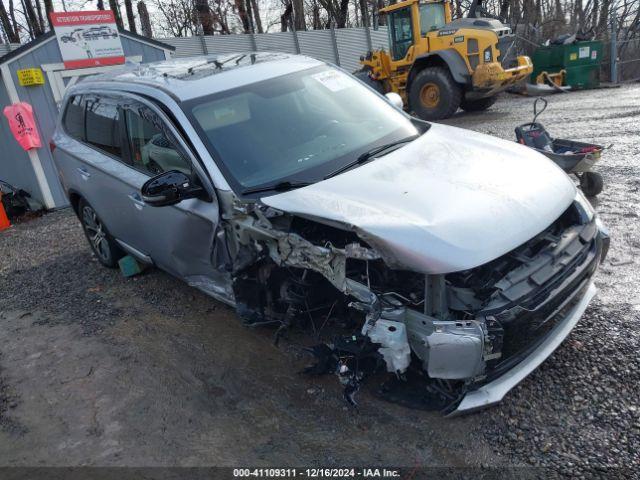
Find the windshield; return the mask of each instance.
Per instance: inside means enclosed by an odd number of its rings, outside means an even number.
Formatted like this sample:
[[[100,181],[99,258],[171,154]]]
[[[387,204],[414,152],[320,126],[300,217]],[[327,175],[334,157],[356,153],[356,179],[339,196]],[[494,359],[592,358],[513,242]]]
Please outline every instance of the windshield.
[[[252,84],[187,102],[184,108],[233,188],[241,191],[251,188],[274,185],[285,181],[296,182],[315,182],[374,147],[415,135],[419,132],[407,117],[348,74],[327,66],[322,66]]]
[[[443,3],[428,3],[420,5],[420,15],[421,35],[425,36],[428,32],[439,29],[445,25],[445,7]]]

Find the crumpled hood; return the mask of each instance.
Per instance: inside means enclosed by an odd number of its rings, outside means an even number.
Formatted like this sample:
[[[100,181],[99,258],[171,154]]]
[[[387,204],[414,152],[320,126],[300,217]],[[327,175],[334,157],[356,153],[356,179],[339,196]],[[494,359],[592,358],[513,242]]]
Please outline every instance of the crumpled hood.
[[[361,238],[378,250],[392,267],[433,274],[453,272],[479,266],[504,254],[527,241],[550,225],[573,201],[576,191],[572,182],[562,170],[544,156],[524,146],[467,130],[432,123],[431,128],[417,140],[376,160],[330,179],[302,188],[263,198],[262,202],[276,209],[355,230]]]

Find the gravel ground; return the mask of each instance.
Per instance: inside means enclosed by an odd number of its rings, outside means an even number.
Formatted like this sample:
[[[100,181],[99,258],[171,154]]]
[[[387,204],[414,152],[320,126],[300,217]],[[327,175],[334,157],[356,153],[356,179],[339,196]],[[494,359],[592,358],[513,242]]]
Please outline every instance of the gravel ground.
[[[355,411],[344,406],[335,377],[310,380],[295,373],[305,364],[294,338],[274,347],[271,330],[243,328],[232,310],[156,269],[129,280],[99,265],[91,255],[76,219],[67,209],[15,226],[0,237],[0,465],[187,465],[329,465],[378,464],[470,467],[545,466],[553,470],[520,470],[541,476],[556,472],[572,476],[633,476],[640,465],[640,407],[636,390],[640,382],[640,286],[638,279],[640,157],[639,152],[640,86],[636,86],[552,96],[548,110],[541,119],[554,136],[611,144],[598,169],[605,177],[605,190],[594,204],[612,233],[612,250],[596,278],[600,292],[575,330],[557,351],[497,407],[460,418],[446,419],[435,413],[413,411],[377,400],[366,390],[359,395],[360,407]],[[506,95],[485,114],[460,114],[446,123],[513,139],[513,126],[530,121],[531,99]]]
[[[561,472],[592,474],[617,466],[616,473],[636,476],[640,463],[640,405],[637,388],[640,383],[640,286],[637,252],[640,247],[640,86],[635,85],[617,89],[608,89],[549,97],[549,108],[539,119],[555,137],[602,144],[608,147],[597,170],[603,174],[605,182],[604,192],[592,201],[611,234],[613,245],[595,280],[600,292],[574,331],[559,349],[500,405],[477,417],[482,420],[481,432],[487,441],[513,460],[539,466],[550,466]],[[469,128],[508,139],[514,139],[513,125],[530,121],[533,99],[511,97],[499,103],[488,115],[464,115],[447,122],[453,125]]]

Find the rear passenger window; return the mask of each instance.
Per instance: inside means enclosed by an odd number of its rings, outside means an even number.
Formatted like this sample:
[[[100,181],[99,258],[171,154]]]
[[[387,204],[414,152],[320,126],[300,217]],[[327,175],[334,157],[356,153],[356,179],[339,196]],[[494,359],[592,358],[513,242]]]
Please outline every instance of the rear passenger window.
[[[86,142],[116,157],[121,157],[122,151],[120,124],[120,111],[115,100],[104,98],[87,100],[85,114],[86,136]]]
[[[82,95],[76,95],[70,99],[67,105],[63,122],[66,133],[75,139],[80,141],[84,141],[84,109],[85,107]]]
[[[126,107],[124,113],[132,163],[135,168],[151,175],[155,175],[170,170],[178,170],[188,175],[192,173],[191,164],[178,147],[173,137],[156,114],[149,109],[141,105]]]

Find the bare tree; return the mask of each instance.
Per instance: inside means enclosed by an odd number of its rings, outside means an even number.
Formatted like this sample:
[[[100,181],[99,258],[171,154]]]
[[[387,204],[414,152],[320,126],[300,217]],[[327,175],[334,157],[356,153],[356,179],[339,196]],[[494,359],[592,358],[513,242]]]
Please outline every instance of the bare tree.
[[[303,0],[292,0],[293,14],[294,22],[294,26],[295,30],[301,31],[306,30],[306,25],[304,13],[304,4]]]
[[[244,0],[235,0],[235,7],[239,17],[242,25],[243,33],[251,33],[251,24],[249,15],[247,11],[247,5]]]
[[[141,0],[137,3],[137,7],[138,13],[140,19],[141,29],[143,35],[150,38],[153,36],[151,24],[149,14],[145,2]]]
[[[14,24],[11,20],[7,11],[4,4],[4,0],[0,0],[0,24],[6,36],[8,42],[13,43],[19,43],[20,40],[17,28],[14,28]],[[10,10],[12,10],[13,6],[10,2]]]
[[[316,0],[313,0],[312,8],[311,19],[312,28],[315,30],[321,29],[322,27],[321,19],[320,14],[320,7]]]
[[[53,1],[51,0],[44,0],[45,13],[49,26],[50,29],[53,29],[53,27],[51,19],[51,15],[54,11]]]
[[[229,15],[233,10],[229,1],[227,0],[213,0],[213,14],[214,24],[217,31],[222,34],[228,34],[232,33],[229,21]]]
[[[609,20],[609,14],[611,6],[611,0],[602,0],[602,5],[601,5],[599,21],[597,25],[595,30],[596,36],[600,37],[607,36]]]
[[[109,0],[109,5],[111,10],[112,10],[115,17],[115,20],[118,28],[124,29],[123,21],[120,12],[118,0]]]
[[[97,0],[97,9],[100,10],[104,10],[104,0]]]
[[[213,18],[212,13],[207,0],[195,0],[195,10],[197,14],[198,22],[202,28],[202,33],[205,35],[213,35],[214,31],[213,24]]]
[[[366,0],[359,0],[359,4],[361,21],[361,25],[366,27],[370,26],[369,23],[369,18],[367,2]]]
[[[40,25],[38,17],[34,7],[31,0],[22,0],[25,16],[31,37],[36,38],[42,35],[44,32]]]
[[[324,8],[327,12],[329,16],[329,21],[337,28],[343,28],[346,26],[348,15],[349,0],[319,0],[319,2]]]
[[[259,7],[257,1],[258,0],[248,0],[251,2],[252,10],[253,17],[256,28],[257,33],[264,33],[262,22],[261,20]]]
[[[45,30],[45,26],[43,14],[40,0],[35,0],[35,7],[38,18],[38,21],[40,29],[43,33]]]
[[[135,21],[135,18],[132,4],[132,0],[124,0],[125,10],[127,17],[127,21],[129,26],[129,30],[134,33],[138,33],[137,32]]]
[[[290,0],[287,0],[287,2],[285,5],[285,9],[281,17],[281,31],[286,32],[291,24],[291,20],[293,12],[293,6]]]

